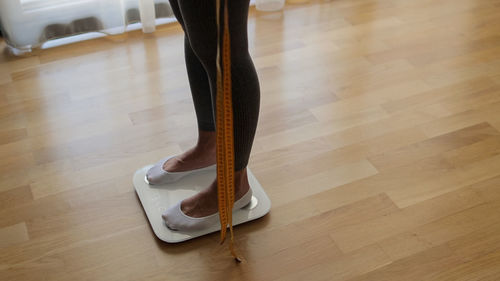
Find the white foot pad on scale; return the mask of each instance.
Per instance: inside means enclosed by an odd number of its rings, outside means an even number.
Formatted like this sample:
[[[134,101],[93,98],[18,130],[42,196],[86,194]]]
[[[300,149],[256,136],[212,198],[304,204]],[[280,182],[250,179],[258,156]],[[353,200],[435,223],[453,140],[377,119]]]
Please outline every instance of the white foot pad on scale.
[[[175,243],[185,241],[191,239],[220,230],[220,224],[218,223],[206,229],[193,232],[183,232],[169,229],[162,219],[161,214],[179,201],[189,197],[197,193],[208,186],[215,179],[216,175],[215,170],[201,172],[189,175],[173,183],[162,185],[149,185],[145,180],[145,176],[147,172],[153,165],[148,165],[136,171],[133,180],[134,186],[143,207],[153,230],[156,236],[161,240],[170,243]],[[271,204],[270,200],[257,180],[248,167],[247,173],[250,186],[253,192],[252,200],[248,205],[243,208],[233,212],[233,226],[257,219],[267,214],[270,210]]]

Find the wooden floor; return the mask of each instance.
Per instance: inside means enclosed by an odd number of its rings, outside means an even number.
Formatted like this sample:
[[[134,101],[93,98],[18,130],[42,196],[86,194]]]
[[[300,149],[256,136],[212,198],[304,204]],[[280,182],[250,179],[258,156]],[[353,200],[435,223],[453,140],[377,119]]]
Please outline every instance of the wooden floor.
[[[0,280],[344,280],[355,281],[462,280],[500,280],[500,0],[334,0],[287,6],[283,13],[270,14],[251,11],[249,26],[252,53],[258,70],[262,90],[261,113],[250,165],[273,202],[271,212],[264,218],[235,228],[237,246],[247,261],[236,266],[227,250],[227,245],[219,246],[217,233],[177,245],[164,244],[154,237],[130,181],[135,170],[162,157],[188,149],[196,139],[196,123],[183,60],[183,33],[177,24],[162,26],[152,36],[137,32],[44,50],[25,58],[0,57]]]

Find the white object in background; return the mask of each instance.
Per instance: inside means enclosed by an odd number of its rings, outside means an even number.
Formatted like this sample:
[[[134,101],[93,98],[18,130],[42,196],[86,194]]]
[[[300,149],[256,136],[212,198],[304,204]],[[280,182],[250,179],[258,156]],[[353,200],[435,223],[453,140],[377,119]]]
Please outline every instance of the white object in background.
[[[20,50],[30,51],[31,48],[39,46],[48,39],[55,39],[52,37],[62,37],[62,34],[78,33],[78,30],[71,30],[73,26],[71,24],[76,20],[87,20],[86,26],[90,25],[107,33],[114,34],[124,32],[125,26],[125,20],[123,14],[123,2],[128,0],[14,0],[0,0],[0,18],[7,41],[9,45]]]
[[[155,31],[155,11],[154,0],[139,0],[139,9],[142,26],[143,32],[146,33],[151,33]]]
[[[285,3],[285,0],[256,0],[255,4],[257,10],[266,11],[278,11],[282,9]]]
[[[198,231],[188,232],[175,231],[168,228],[163,220],[161,216],[163,212],[180,201],[195,194],[209,185],[216,177],[216,171],[201,171],[198,173],[189,175],[173,183],[162,185],[150,185],[146,183],[145,178],[146,172],[154,165],[148,165],[136,171],[133,178],[133,183],[138,196],[153,230],[156,236],[161,240],[170,243],[175,243],[184,241],[198,237],[210,233],[220,231],[220,224],[218,223],[209,228]],[[233,226],[257,219],[263,216],[269,212],[271,207],[271,202],[261,186],[248,167],[247,173],[250,186],[252,189],[253,195],[250,204],[240,209],[233,212]]]

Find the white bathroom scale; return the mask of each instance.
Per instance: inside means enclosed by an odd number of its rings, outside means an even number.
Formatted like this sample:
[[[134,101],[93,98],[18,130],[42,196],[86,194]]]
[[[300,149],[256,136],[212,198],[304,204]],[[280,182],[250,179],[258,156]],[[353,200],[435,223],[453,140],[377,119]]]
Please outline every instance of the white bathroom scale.
[[[199,231],[185,232],[169,229],[162,219],[161,214],[177,202],[193,195],[205,188],[216,178],[216,170],[203,171],[188,175],[176,182],[163,185],[149,185],[145,180],[145,176],[147,172],[153,165],[148,165],[136,171],[133,178],[134,187],[144,209],[151,226],[156,236],[161,240],[170,243],[178,243],[220,230],[220,223],[218,222],[209,228]],[[247,173],[250,186],[253,192],[252,200],[248,205],[241,209],[233,211],[233,226],[257,219],[267,214],[270,210],[271,204],[270,200],[257,180],[248,167]]]

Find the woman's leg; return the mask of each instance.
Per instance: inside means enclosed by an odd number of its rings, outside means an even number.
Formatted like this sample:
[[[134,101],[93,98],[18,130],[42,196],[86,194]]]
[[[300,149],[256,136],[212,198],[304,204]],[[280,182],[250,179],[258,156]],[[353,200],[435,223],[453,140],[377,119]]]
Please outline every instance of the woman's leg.
[[[256,129],[259,114],[260,96],[258,77],[248,50],[247,24],[249,0],[230,0],[228,4],[229,14],[229,23],[231,43],[231,59],[234,126],[235,166],[235,170],[243,170],[247,165]],[[216,64],[217,30],[215,16],[215,0],[183,0],[178,2],[184,23],[186,33],[192,49],[204,67],[210,80],[212,98],[212,102],[215,106],[216,86]]]
[[[170,172],[178,172],[191,170],[200,168],[215,164],[215,124],[214,120],[211,94],[211,87],[207,72],[196,55],[191,47],[187,34],[185,34],[184,41],[184,51],[186,67],[193,101],[197,118],[198,130],[198,140],[196,145],[190,149],[163,164],[163,169]],[[169,1],[175,16],[185,31],[184,20],[179,8],[178,0],[171,0]]]
[[[212,105],[210,80],[208,79],[208,75],[205,69],[191,47],[187,34],[185,34],[184,41],[184,50],[186,67],[188,74],[189,82],[196,113],[199,130],[208,131],[215,131],[215,125]],[[170,4],[174,13],[174,14],[184,30],[185,30],[184,20],[180,11],[178,1],[180,0],[170,0]]]
[[[260,100],[260,89],[256,71],[248,51],[247,24],[249,0],[229,0],[229,22],[231,41],[232,98],[233,102],[235,161],[235,201],[240,198],[249,190],[249,185],[246,170],[258,120]],[[215,116],[216,80],[216,60],[217,34],[215,6],[215,0],[182,0],[178,2],[184,25],[184,29],[189,40],[189,44],[206,71],[210,82],[212,101]],[[210,186],[197,194],[182,201],[181,208],[184,213],[193,217],[202,217],[217,212],[217,185],[215,180]]]

